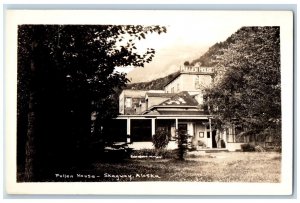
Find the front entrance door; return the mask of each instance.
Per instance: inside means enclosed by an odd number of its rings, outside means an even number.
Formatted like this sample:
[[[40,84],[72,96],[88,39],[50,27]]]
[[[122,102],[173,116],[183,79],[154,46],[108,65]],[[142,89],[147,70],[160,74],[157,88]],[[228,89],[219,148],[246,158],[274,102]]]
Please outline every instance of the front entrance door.
[[[217,144],[218,140],[216,138],[216,131],[214,131],[216,130],[212,131],[212,148],[217,148]]]

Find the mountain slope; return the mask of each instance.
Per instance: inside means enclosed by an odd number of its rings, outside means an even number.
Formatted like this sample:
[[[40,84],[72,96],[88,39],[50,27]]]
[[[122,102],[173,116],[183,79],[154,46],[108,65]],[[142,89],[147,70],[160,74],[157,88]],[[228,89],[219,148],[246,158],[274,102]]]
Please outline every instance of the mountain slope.
[[[242,28],[236,32],[229,37],[223,42],[218,42],[211,46],[207,52],[206,52],[198,58],[193,60],[191,63],[191,65],[196,65],[194,64],[199,63],[202,65],[200,66],[210,67],[214,67],[217,63],[218,58],[220,58],[220,56],[224,54],[224,52],[230,45],[235,43],[235,40],[233,39],[237,38]]]
[[[164,77],[153,80],[148,82],[134,83],[128,84],[126,88],[124,89],[128,89],[145,90],[163,90],[165,85],[171,80],[173,80],[178,75],[179,71],[178,71]]]

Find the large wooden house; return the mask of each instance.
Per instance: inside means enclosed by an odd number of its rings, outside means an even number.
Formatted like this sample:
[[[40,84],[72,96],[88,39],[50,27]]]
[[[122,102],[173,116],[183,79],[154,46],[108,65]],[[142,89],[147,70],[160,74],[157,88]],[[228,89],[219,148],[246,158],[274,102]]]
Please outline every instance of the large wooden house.
[[[213,82],[213,75],[214,71],[212,67],[189,66],[183,66],[174,79],[167,84],[163,90],[123,90],[119,97],[119,115],[111,125],[107,128],[110,132],[119,141],[130,143],[130,146],[135,149],[148,148],[153,148],[152,137],[158,128],[163,128],[168,132],[170,141],[167,148],[176,148],[175,138],[177,130],[185,130],[189,136],[190,146],[195,149],[212,149],[223,148],[231,151],[240,150],[242,142],[237,142],[234,127],[221,132],[213,127],[213,116],[209,114],[203,105],[203,101],[204,89],[210,86]]]

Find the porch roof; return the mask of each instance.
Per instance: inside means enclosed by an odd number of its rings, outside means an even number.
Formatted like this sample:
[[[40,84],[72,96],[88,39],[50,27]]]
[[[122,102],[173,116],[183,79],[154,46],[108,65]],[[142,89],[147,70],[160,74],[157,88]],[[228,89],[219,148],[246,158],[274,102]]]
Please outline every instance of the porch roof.
[[[160,111],[158,110],[159,115],[184,115],[188,116],[193,115],[209,115],[204,113],[206,112],[202,111]]]
[[[151,115],[145,114],[147,115],[120,115],[115,119],[149,119],[153,118],[158,119],[191,119],[206,120],[213,117],[212,115],[193,115],[190,114],[186,115],[179,114],[177,115],[166,115],[162,114],[156,115]]]

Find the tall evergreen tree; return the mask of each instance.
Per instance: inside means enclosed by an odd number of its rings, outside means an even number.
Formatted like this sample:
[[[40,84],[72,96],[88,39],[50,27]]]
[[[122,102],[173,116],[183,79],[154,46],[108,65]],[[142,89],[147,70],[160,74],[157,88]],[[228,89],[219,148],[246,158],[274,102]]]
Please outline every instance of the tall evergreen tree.
[[[146,35],[154,32],[159,33],[166,32],[166,28],[161,26],[103,25],[20,25],[18,32],[18,152],[18,168],[25,173],[25,181],[36,181],[41,179],[52,171],[59,169],[68,168],[76,163],[81,163],[88,159],[88,150],[91,140],[91,112],[97,112],[97,121],[115,117],[117,113],[112,103],[115,90],[126,85],[127,79],[125,74],[113,71],[115,67],[126,66],[142,66],[146,63],[151,61],[155,53],[154,49],[149,48],[145,53],[138,53],[135,44],[136,40],[145,39]]]

